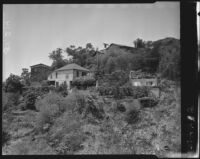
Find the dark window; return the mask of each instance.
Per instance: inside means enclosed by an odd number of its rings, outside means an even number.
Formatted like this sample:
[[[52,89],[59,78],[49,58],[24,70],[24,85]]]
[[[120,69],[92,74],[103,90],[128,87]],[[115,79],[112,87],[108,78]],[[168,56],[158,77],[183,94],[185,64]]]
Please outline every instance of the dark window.
[[[57,71],[56,73],[56,79],[57,77]]]
[[[77,71],[77,77],[79,77],[79,71]]]
[[[82,76],[86,76],[86,72],[82,72]]]
[[[52,73],[50,77],[52,80]]]
[[[72,86],[72,81],[70,81],[69,85],[70,83],[69,88],[70,90]]]

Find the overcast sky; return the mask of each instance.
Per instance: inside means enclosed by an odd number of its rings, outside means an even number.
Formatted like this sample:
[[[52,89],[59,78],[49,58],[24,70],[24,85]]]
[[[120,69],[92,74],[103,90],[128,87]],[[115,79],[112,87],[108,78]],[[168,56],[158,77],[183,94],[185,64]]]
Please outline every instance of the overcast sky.
[[[10,73],[20,75],[22,68],[30,68],[30,66],[40,63],[51,65],[52,61],[48,58],[48,54],[57,48],[60,47],[64,49],[70,45],[81,46],[85,47],[86,43],[91,43],[100,49],[103,49],[103,43],[115,43],[133,46],[133,41],[137,38],[141,38],[144,40],[156,40],[168,37],[180,38],[180,15],[179,2],[157,2],[153,4],[73,4],[27,4],[23,5],[19,4],[15,5],[11,4],[3,5],[3,80],[7,78]]]

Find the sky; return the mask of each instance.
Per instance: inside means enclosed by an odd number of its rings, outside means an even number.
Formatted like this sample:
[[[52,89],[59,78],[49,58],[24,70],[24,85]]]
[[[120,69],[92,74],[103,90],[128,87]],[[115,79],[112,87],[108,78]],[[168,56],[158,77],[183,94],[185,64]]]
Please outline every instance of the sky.
[[[95,48],[103,49],[103,43],[115,43],[130,46],[134,46],[133,41],[138,38],[141,38],[146,41],[151,40],[152,41],[169,37],[180,39],[180,15],[179,2],[158,2],[151,4],[7,4],[3,5],[3,81],[11,74],[21,75],[22,68],[28,68],[30,72],[30,66],[41,63],[51,66],[52,61],[48,58],[48,54],[60,46],[64,50],[71,45],[86,47],[84,46],[88,43],[92,43]],[[67,53],[63,52],[63,56],[67,57]]]

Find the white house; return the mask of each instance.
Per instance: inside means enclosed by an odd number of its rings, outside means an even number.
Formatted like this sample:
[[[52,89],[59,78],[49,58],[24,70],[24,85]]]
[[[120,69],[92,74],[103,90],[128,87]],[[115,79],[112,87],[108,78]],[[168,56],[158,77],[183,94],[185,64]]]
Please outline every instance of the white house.
[[[48,80],[51,85],[58,86],[63,83],[66,83],[69,89],[71,88],[71,84],[74,79],[81,76],[87,76],[90,72],[89,70],[78,65],[74,63],[70,64],[69,64],[56,70],[49,74],[48,79]]]
[[[158,85],[158,80],[156,76],[154,74],[154,76],[149,74],[145,74],[140,71],[130,71],[129,77],[130,79],[131,84],[134,86],[153,86],[153,87]]]

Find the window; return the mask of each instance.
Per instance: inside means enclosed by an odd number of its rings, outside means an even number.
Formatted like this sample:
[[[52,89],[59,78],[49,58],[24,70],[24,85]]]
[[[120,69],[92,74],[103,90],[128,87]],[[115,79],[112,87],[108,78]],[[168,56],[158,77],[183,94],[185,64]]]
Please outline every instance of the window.
[[[69,85],[69,89],[73,88],[72,87],[72,81],[70,81]]]
[[[82,72],[82,76],[86,76],[86,72]]]
[[[57,77],[57,71],[56,73],[56,79]]]
[[[147,85],[152,86],[154,84],[152,83],[154,82],[150,81],[146,83]]]
[[[69,74],[66,74],[66,79],[70,78],[69,77]]]
[[[77,71],[77,77],[79,77],[79,71]]]
[[[134,84],[132,85],[137,86],[141,86],[141,83],[139,82],[134,82]]]
[[[52,80],[52,73],[50,77]]]

